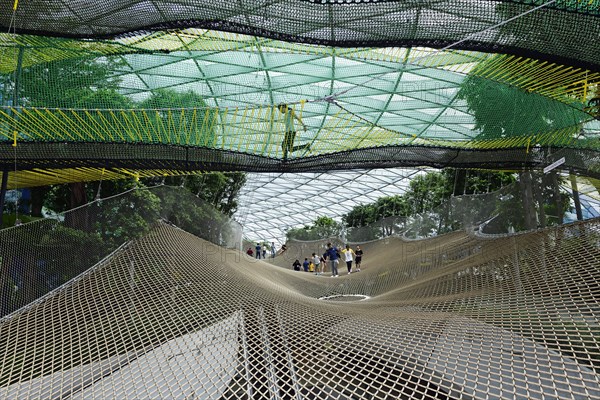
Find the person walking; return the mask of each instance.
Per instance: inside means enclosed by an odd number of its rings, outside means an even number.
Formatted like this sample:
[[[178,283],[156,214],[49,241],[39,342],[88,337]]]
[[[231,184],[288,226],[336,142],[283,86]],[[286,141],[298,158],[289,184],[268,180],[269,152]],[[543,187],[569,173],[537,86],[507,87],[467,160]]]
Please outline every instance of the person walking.
[[[314,269],[315,271],[315,275],[319,275],[323,272],[320,272],[320,270],[321,258],[314,253],[312,253],[313,262],[315,267]]]
[[[337,248],[333,246],[331,242],[327,243],[327,252],[326,250],[327,258],[331,264],[332,273],[331,277],[339,277],[338,270],[339,259],[338,258],[338,252]]]
[[[351,274],[352,270],[352,265],[354,254],[355,254],[353,248],[352,250],[348,244],[346,244],[345,249],[342,250],[342,254],[344,254],[344,256],[347,267],[348,274]]]
[[[358,244],[356,247],[356,250],[354,251],[355,255],[355,263],[357,272],[360,272],[361,270],[361,265],[363,253],[363,251]]]
[[[255,248],[256,252],[256,259],[261,259],[261,247],[260,243],[257,243]]]
[[[306,144],[297,146],[294,146],[294,143],[296,135],[296,130],[294,124],[294,120],[296,120],[302,124],[304,131],[308,128],[306,126],[299,116],[295,113],[293,109],[286,104],[279,104],[278,107],[279,111],[284,114],[284,122],[285,128],[284,139],[282,143],[283,156],[283,160],[286,161],[288,157],[288,153],[293,152],[300,150],[306,150],[310,149],[310,144]]]

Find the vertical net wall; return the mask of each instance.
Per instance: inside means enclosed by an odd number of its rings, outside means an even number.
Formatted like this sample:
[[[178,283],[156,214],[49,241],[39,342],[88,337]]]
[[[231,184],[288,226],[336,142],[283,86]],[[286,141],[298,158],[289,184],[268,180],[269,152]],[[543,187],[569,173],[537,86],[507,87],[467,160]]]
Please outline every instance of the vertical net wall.
[[[82,273],[129,241],[147,234],[159,219],[167,221],[208,241],[227,248],[238,248],[241,238],[241,226],[183,188],[160,186],[148,189],[135,189],[114,197],[94,201],[84,206],[58,215],[56,219],[45,219],[0,231],[0,315],[4,316],[54,290]]]

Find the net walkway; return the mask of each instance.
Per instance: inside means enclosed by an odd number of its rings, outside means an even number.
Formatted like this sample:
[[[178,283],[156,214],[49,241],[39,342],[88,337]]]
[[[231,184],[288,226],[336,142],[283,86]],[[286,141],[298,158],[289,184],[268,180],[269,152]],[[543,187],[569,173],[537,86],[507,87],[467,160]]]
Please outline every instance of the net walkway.
[[[0,14],[0,91],[0,173],[10,173],[9,187],[122,178],[126,176],[175,175],[207,170],[289,172],[422,166],[514,170],[541,169],[564,157],[561,169],[599,178],[600,170],[598,159],[599,111],[597,105],[600,60],[593,39],[598,33],[598,2],[491,2],[438,4],[418,2],[314,2],[299,0],[226,4],[191,1],[166,2],[104,1],[99,5],[65,1],[51,6],[35,1],[23,2],[13,11]],[[298,119],[279,109],[285,103]]]
[[[599,220],[593,220],[551,229],[489,239],[457,232],[422,241],[407,241],[393,237],[364,244],[363,271],[332,279],[329,267],[322,276],[291,270],[291,260],[323,251],[324,242],[291,242],[287,253],[265,261],[253,260],[235,250],[221,248],[163,222],[48,297],[3,319],[0,325],[2,363],[0,369],[0,396],[7,398],[148,398],[295,399],[460,399],[481,398],[580,399],[600,398],[600,336],[599,313],[600,284]]]

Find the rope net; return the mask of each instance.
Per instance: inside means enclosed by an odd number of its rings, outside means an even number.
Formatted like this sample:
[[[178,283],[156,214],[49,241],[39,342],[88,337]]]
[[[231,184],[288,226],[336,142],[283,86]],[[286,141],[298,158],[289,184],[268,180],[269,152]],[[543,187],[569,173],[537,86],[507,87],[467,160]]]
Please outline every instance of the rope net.
[[[60,214],[55,218],[36,221],[0,231],[0,315],[4,316],[28,304],[45,296],[78,276],[128,242],[147,234],[158,219],[172,223],[206,240],[227,248],[239,247],[241,239],[241,226],[183,188],[159,186],[146,189],[134,189],[114,197],[96,200],[76,209]]]
[[[591,221],[490,239],[457,232],[422,241],[408,241],[395,237],[363,244],[362,271],[331,278],[331,265],[320,275],[291,270],[292,259],[323,252],[325,241],[289,243],[288,251],[272,259],[254,260],[236,250],[227,250],[165,223],[157,222],[147,234],[124,245],[90,269],[42,299],[4,318],[0,325],[0,345],[3,361],[0,365],[0,396],[7,398],[142,398],[303,399],[444,399],[484,398],[579,399],[600,398],[600,327],[598,322],[600,259],[598,248],[600,220]]]
[[[195,28],[141,32],[112,39],[71,39],[8,33],[0,35],[0,168],[18,175],[8,183],[18,186],[20,181],[38,185],[69,181],[72,170],[79,168],[77,180],[102,180],[101,174],[181,174],[202,170],[283,172],[335,169],[420,166],[506,169],[541,168],[552,163],[557,152],[567,160],[562,167],[589,176],[599,177],[597,154],[600,126],[593,100],[597,94],[598,70],[509,54],[487,54],[469,50],[411,47],[326,47]]]
[[[105,0],[100,3],[83,1],[63,1],[49,5],[46,1],[34,0],[14,4],[14,10],[10,9],[12,2],[4,2],[0,20],[1,30],[42,35],[85,38],[103,38],[169,29],[194,28],[214,29],[289,41],[331,46],[351,47],[420,46],[439,47],[461,40],[460,48],[497,52],[511,52],[526,56],[533,55],[597,66],[600,64],[593,38],[598,37],[598,0],[582,1],[558,0],[554,1],[450,2],[443,3],[416,1],[308,1],[302,0],[282,1],[246,0],[232,3],[203,0],[156,1],[150,2]],[[485,30],[522,13],[524,16],[490,30]],[[524,14],[537,8],[536,13]],[[464,41],[466,33],[471,35]]]

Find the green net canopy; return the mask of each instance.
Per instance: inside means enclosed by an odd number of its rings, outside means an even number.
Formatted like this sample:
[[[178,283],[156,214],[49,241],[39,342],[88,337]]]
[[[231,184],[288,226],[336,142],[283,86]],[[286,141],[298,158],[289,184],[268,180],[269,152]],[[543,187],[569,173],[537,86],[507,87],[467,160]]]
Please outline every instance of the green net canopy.
[[[466,51],[419,48],[330,48],[199,29],[140,34],[111,40],[80,40],[3,34],[2,39],[3,104],[0,116],[0,158],[22,175],[10,180],[14,187],[20,182],[54,183],[69,180],[68,174],[93,180],[108,172],[117,176],[190,172],[198,170],[311,171],[344,168],[408,166],[507,168],[543,167],[563,155],[567,166],[591,175],[597,174],[596,149],[599,124],[584,106],[594,92],[598,73],[514,56]],[[278,105],[284,103],[294,112],[293,127],[297,132],[288,152],[285,148],[288,118]],[[482,126],[478,112],[483,112],[490,122]],[[34,171],[52,171],[44,176],[31,176]]]
[[[542,168],[564,157],[563,168],[599,177],[597,85],[600,80],[598,56],[593,38],[598,37],[597,2],[550,2],[459,2],[435,3],[382,1],[378,2],[240,2],[233,4],[193,2],[63,2],[52,4],[33,2],[5,4],[0,21],[6,32],[0,35],[0,157],[2,173],[10,171],[9,187],[133,176],[186,174],[201,170],[238,170],[264,172],[300,172],[340,169],[419,166],[500,169]]]
[[[50,4],[45,1],[22,1],[12,13],[10,2],[4,2],[0,24],[3,31],[83,38],[105,38],[139,32],[195,27],[234,32],[295,42],[344,47],[420,46],[439,47],[464,39],[466,35],[482,31],[503,21],[547,3],[542,9],[497,28],[473,36],[461,43],[457,48],[497,52],[505,52],[572,64],[597,68],[600,59],[595,44],[600,29],[598,24],[599,6],[598,0],[584,1],[451,1],[340,1],[326,0],[264,1],[246,0],[235,2],[195,1],[126,1],[104,0],[99,2],[81,1],[63,1]]]

